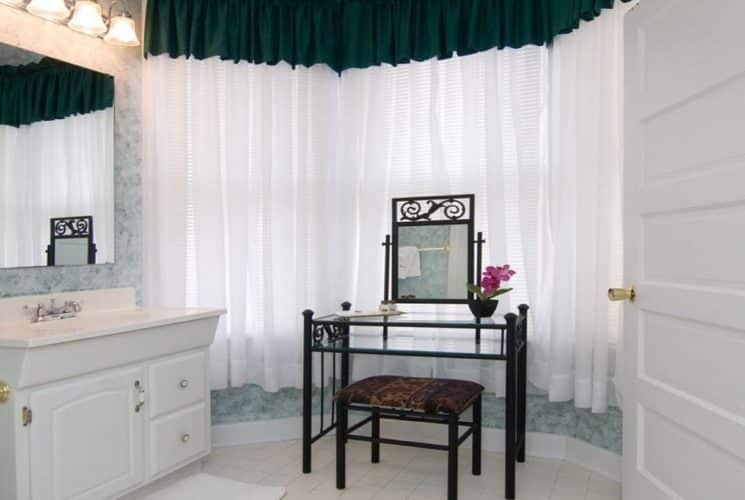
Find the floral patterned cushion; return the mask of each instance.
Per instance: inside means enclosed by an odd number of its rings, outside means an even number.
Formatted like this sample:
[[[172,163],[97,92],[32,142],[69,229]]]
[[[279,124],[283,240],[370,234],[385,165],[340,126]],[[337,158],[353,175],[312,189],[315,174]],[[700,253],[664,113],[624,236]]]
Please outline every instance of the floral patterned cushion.
[[[382,375],[367,378],[349,385],[336,393],[334,399],[348,404],[352,403],[401,409],[418,410],[431,414],[440,413],[460,413],[474,402],[485,388],[481,384],[468,381],[448,379],[438,379]]]

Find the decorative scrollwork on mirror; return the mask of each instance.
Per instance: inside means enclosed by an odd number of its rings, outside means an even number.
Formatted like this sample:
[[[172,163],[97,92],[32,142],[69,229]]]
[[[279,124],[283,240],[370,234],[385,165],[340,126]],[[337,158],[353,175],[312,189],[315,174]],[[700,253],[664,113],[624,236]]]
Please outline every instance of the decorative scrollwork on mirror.
[[[92,219],[89,215],[84,217],[76,217],[52,219],[53,223],[53,235],[56,237],[66,236],[71,237],[82,237],[90,235],[92,223]]]
[[[398,201],[397,220],[414,222],[419,221],[448,220],[452,221],[465,219],[469,218],[471,209],[471,199],[467,196],[460,197],[443,197],[445,198],[434,197],[399,199]]]

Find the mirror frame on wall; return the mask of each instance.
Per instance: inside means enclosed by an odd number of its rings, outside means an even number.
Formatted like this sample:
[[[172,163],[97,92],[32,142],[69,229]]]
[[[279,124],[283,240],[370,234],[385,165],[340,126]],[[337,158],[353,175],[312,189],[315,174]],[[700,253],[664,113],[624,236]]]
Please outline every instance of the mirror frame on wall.
[[[463,286],[463,298],[399,298],[398,275],[399,258],[398,254],[399,242],[399,229],[403,227],[420,226],[467,225],[467,270],[466,275],[469,281],[473,280],[475,263],[474,252],[475,233],[474,222],[475,194],[464,194],[462,195],[440,195],[392,198],[392,233],[391,295],[392,300],[398,303],[443,304],[467,304],[469,293],[465,282]]]
[[[40,97],[14,114],[4,114],[2,126],[19,129],[18,137],[28,137],[29,131],[41,127],[42,134],[52,134],[50,126],[63,127],[52,136],[58,138],[65,153],[76,149],[81,151],[80,157],[67,156],[69,166],[89,165],[90,176],[81,180],[78,172],[60,168],[60,159],[50,153],[19,154],[30,149],[20,147],[21,141],[17,142],[19,167],[15,168],[10,161],[11,179],[25,179],[21,185],[11,181],[15,193],[21,193],[31,207],[12,202],[23,212],[23,220],[7,214],[15,223],[15,231],[5,236],[9,242],[28,242],[8,252],[0,262],[0,272],[7,270],[40,268],[47,266],[65,267],[115,264],[117,258],[118,188],[116,184],[118,152],[116,107],[117,103],[117,81],[124,69],[111,64],[99,64],[100,57],[95,61],[71,61],[69,57],[59,57],[47,48],[21,44],[16,40],[3,40],[0,35],[0,66],[26,68],[28,72],[19,71],[19,77],[33,78],[37,75],[58,74],[70,76],[61,87],[57,101],[50,96],[57,96],[57,92],[29,92],[30,96],[47,96],[49,103]],[[92,229],[93,220],[89,215],[95,216],[96,233],[63,237],[55,233],[55,221],[74,220],[77,228],[84,224]],[[79,259],[67,261],[61,257],[59,242],[71,243],[76,239],[80,239]],[[84,122],[82,130],[91,130],[84,141],[69,121],[93,120],[85,117],[104,112],[106,116],[96,121],[95,130],[90,121]],[[43,203],[60,197],[60,193],[70,193],[63,205],[55,203],[48,207]],[[46,86],[33,80],[18,85],[46,90]],[[75,189],[65,189],[59,186],[61,178],[75,184]],[[74,86],[67,82],[81,82],[81,90]],[[81,157],[97,159],[82,164]],[[76,141],[69,142],[69,135],[75,136]],[[33,166],[34,173],[29,173],[28,166]],[[37,141],[46,142],[47,135]],[[91,90],[84,84],[89,82]]]

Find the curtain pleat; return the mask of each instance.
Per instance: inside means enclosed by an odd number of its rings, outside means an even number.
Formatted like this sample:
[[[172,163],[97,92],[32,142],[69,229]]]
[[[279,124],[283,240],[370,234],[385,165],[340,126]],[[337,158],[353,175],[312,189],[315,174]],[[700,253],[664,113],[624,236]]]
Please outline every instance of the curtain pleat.
[[[60,119],[70,116],[102,110],[113,106],[114,92],[114,80],[112,76],[52,59],[46,58],[38,62],[19,66],[0,66],[0,124],[18,127],[36,122]]]
[[[615,0],[160,0],[147,2],[145,52],[152,55],[168,54],[172,57],[186,56],[201,59],[216,56],[226,60],[274,64],[284,61],[293,66],[311,66],[320,62],[339,72],[351,68],[361,68],[386,63],[394,65],[433,58],[445,59],[457,54],[462,56],[495,48],[517,48],[527,45],[548,45],[556,35],[570,32],[578,27],[581,20],[593,20],[603,9],[612,7]]]

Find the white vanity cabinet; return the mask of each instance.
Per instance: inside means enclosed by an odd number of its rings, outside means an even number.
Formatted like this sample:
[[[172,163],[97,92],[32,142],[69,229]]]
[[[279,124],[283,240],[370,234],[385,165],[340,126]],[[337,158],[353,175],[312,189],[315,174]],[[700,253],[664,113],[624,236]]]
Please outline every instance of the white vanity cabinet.
[[[210,452],[210,405],[208,375],[209,351],[221,310],[195,310],[139,309],[132,307],[97,315],[93,313],[47,325],[16,323],[11,326],[0,323],[0,379],[11,387],[10,400],[0,403],[0,500],[91,500],[117,498],[203,457]]]

